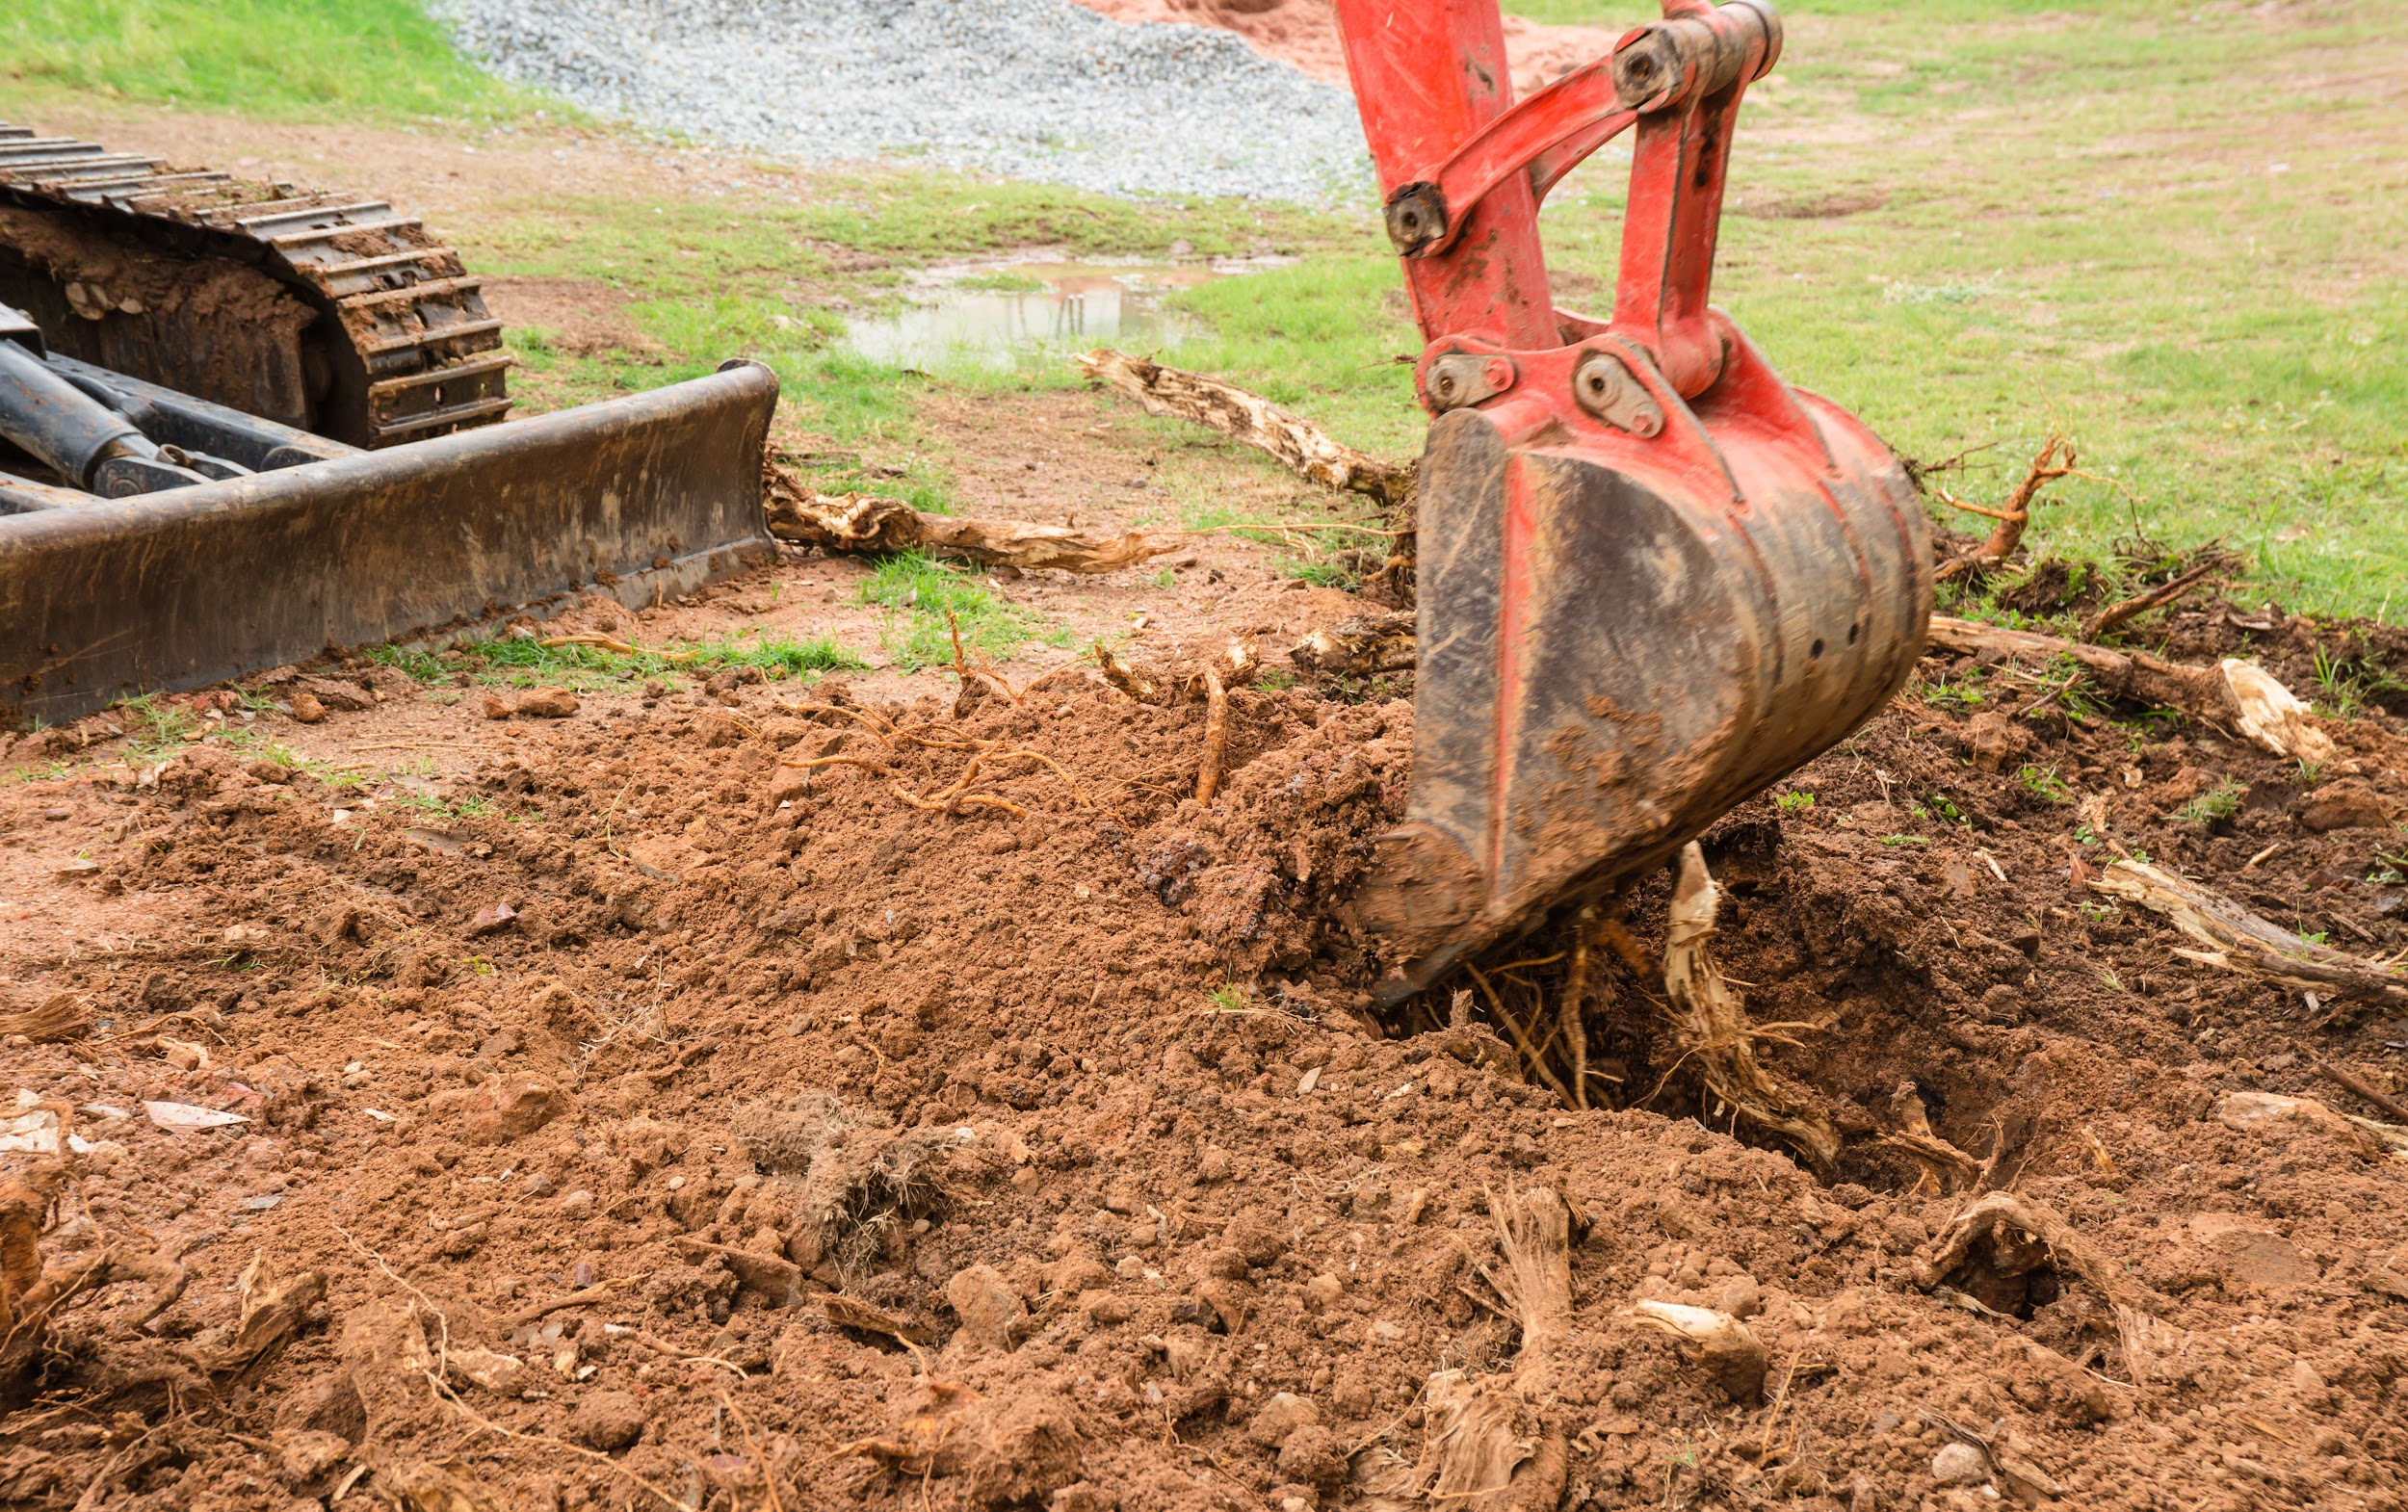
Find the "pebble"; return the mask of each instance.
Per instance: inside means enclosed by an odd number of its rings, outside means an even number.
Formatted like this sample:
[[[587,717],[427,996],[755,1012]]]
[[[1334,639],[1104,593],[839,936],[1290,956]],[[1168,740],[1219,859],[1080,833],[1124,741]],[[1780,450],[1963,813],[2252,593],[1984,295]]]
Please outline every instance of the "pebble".
[[[825,162],[889,158],[1144,197],[1227,196],[1315,204],[1369,199],[1372,186],[1362,130],[1348,93],[1256,53],[1234,34],[1209,26],[1118,22],[1066,0],[437,0],[430,7],[464,52],[509,81],[550,91],[594,112],[741,147]]]
[[[1988,1480],[1989,1473],[1986,1459],[1977,1448],[1963,1443],[1950,1443],[1940,1449],[1932,1460],[1931,1471],[1935,1479],[1950,1485],[1973,1485]]]

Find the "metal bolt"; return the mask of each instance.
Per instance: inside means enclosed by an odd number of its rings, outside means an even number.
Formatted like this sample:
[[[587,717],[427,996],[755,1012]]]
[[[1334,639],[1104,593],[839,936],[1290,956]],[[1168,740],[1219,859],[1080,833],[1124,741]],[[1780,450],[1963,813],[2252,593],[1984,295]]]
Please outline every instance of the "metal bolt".
[[[1446,207],[1434,184],[1415,183],[1400,187],[1387,204],[1384,217],[1387,233],[1400,255],[1411,256],[1446,235],[1449,223]]]

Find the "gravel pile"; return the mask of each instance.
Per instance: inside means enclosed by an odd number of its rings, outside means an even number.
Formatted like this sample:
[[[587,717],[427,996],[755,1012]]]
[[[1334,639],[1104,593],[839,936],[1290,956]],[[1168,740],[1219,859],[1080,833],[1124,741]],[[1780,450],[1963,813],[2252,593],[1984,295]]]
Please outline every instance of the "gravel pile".
[[[1242,196],[1318,204],[1369,193],[1369,159],[1349,96],[1255,53],[1233,35],[1206,27],[1117,22],[1065,0],[433,0],[461,48],[505,78],[551,91],[590,110],[730,144],[825,161],[898,158],[1142,196]]]

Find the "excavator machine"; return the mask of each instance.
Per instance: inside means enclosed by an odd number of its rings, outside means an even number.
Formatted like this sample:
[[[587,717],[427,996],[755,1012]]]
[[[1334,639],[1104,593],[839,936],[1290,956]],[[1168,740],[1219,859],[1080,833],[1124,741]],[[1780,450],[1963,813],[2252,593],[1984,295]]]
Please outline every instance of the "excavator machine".
[[[1792,387],[1709,295],[1729,154],[1745,90],[1779,59],[1783,26],[1767,0],[1663,0],[1663,18],[1629,31],[1608,55],[1515,100],[1496,0],[1336,0],[1347,59],[1384,199],[1384,216],[1426,345],[1414,373],[1430,426],[1419,475],[1416,743],[1406,822],[1387,836],[1356,907],[1368,927],[1390,934],[1402,964],[1380,986],[1391,1001],[1426,987],[1453,963],[1627,883],[1749,796],[1857,729],[1902,686],[1922,650],[1933,591],[1926,522],[1905,471],[1871,430],[1826,399]],[[1574,167],[1623,131],[1636,133],[1612,309],[1597,318],[1554,303],[1539,234],[1538,206]]]
[[[685,591],[772,552],[761,506],[760,455],[777,393],[770,369],[739,361],[709,377],[557,413],[507,421],[509,354],[475,276],[417,221],[379,198],[234,178],[0,122],[0,713],[10,720],[71,718],[137,691],[196,688],[340,647],[457,631],[603,590],[632,605]]]

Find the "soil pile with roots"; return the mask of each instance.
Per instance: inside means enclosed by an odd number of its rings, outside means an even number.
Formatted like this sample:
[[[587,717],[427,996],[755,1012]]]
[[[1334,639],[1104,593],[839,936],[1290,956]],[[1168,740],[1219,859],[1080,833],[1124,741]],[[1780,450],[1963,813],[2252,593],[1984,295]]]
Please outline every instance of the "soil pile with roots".
[[[2408,1446],[2408,1170],[2374,1106],[2317,1068],[2396,1094],[2401,1008],[2275,986],[2091,884],[2125,860],[2183,872],[2308,939],[2376,958],[2399,950],[2401,769],[2390,714],[2326,726],[2341,747],[2320,770],[2075,697],[2045,673],[1938,657],[1890,712],[1705,836],[1688,868],[1502,951],[1384,1021],[1365,990],[1382,966],[1347,905],[1409,776],[1410,703],[1348,701],[1338,685],[1230,691],[1224,785],[1197,804],[1205,706],[1142,707],[1088,673],[910,704],[738,683],[566,718],[440,803],[359,805],[348,790],[218,747],[0,794],[10,834],[104,821],[139,841],[140,860],[75,882],[143,941],[112,953],[20,937],[7,948],[15,1110],[0,1220],[9,1343],[0,1501],[39,1506],[771,1507],[1314,1508],[1322,1506],[2398,1507]],[[2255,639],[2276,667],[2309,653],[2296,628],[2239,631],[2201,612],[2180,619],[2172,655]],[[362,693],[392,673],[327,668]]]

